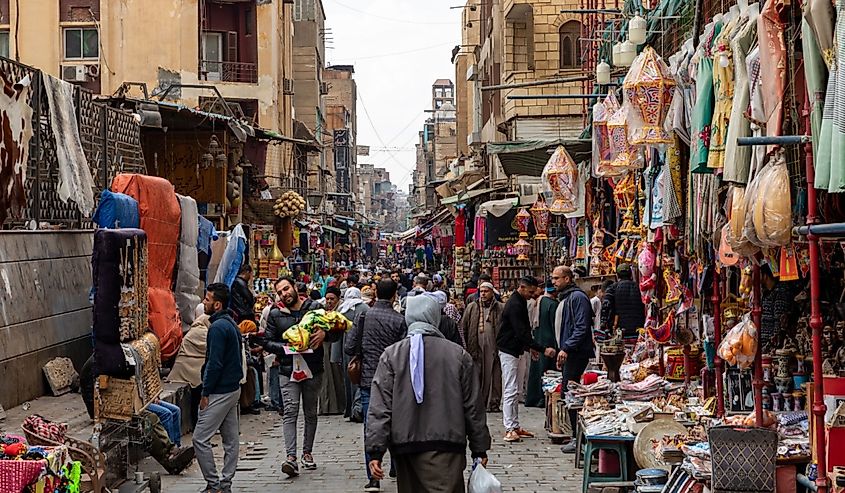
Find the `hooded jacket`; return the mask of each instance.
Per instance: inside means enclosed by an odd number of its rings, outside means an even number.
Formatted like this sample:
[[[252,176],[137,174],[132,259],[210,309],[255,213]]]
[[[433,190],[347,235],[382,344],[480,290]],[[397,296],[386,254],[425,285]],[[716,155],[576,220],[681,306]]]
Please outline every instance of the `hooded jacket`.
[[[475,383],[473,363],[469,354],[458,345],[446,340],[437,328],[442,311],[434,301],[419,297],[407,304],[406,314],[409,336],[387,348],[381,356],[371,388],[371,397],[367,420],[365,448],[373,459],[380,460],[389,448],[394,455],[415,454],[430,451],[436,451],[465,454],[468,445],[473,457],[484,457],[492,442],[487,426],[485,409],[479,405],[478,387]],[[423,359],[416,373],[412,368],[415,336],[421,337]],[[415,396],[415,388],[422,397]]]
[[[386,300],[378,300],[367,312],[358,317],[353,327],[347,336],[344,346],[344,352],[349,356],[362,355],[362,366],[360,387],[369,388],[382,354],[387,347],[403,339],[407,333],[407,326],[404,317],[393,309],[391,302]]]
[[[592,307],[589,299],[584,291],[573,284],[563,289],[561,293],[557,313],[560,318],[557,323],[560,328],[559,348],[571,356],[590,358],[594,357],[594,347],[592,335],[593,317]]]
[[[265,350],[276,355],[280,365],[280,374],[289,378],[293,370],[293,356],[284,354],[285,342],[282,337],[285,331],[299,322],[307,312],[322,308],[319,304],[310,299],[305,299],[299,311],[293,312],[286,308],[273,307],[269,314],[264,344]],[[311,353],[302,355],[313,375],[322,374],[324,370],[324,347],[320,346]],[[339,339],[343,334],[339,333],[326,333],[325,342],[333,342]]]

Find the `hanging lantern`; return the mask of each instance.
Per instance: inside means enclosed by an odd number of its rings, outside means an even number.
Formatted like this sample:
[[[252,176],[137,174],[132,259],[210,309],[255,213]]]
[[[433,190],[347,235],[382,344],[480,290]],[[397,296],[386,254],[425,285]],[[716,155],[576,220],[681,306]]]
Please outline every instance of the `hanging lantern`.
[[[612,50],[612,57],[611,61],[614,66],[621,66],[621,49],[622,43],[618,42],[613,45]]]
[[[606,61],[602,60],[596,67],[596,82],[600,85],[606,85],[610,83],[610,65]]]
[[[562,214],[574,212],[577,208],[577,186],[578,170],[576,165],[568,153],[563,146],[558,146],[548,162],[543,172],[550,188],[553,192],[555,200],[550,208],[550,212],[556,214]]]
[[[519,238],[528,238],[528,230],[529,224],[531,220],[531,215],[523,206],[516,215],[516,222],[517,228],[519,232]]]
[[[538,194],[538,198],[532,206],[530,210],[536,230],[535,240],[547,240],[550,220],[550,211],[542,194]]]
[[[201,166],[204,170],[214,166],[214,157],[211,153],[207,152],[202,154],[200,159],[201,161]]]
[[[618,170],[613,169],[612,164],[615,154],[608,124],[610,117],[619,110],[620,107],[614,92],[611,91],[605,99],[595,104],[593,108],[593,150],[594,176],[613,176],[618,174]]]
[[[627,40],[621,44],[619,57],[620,59],[620,65],[628,67],[631,66],[636,57],[636,45],[631,40]]]
[[[525,238],[520,238],[514,245],[514,250],[517,254],[516,260],[521,261],[525,261],[529,260],[529,256],[531,249],[531,244],[524,239]]]
[[[664,124],[670,105],[676,83],[670,72],[668,67],[652,48],[647,46],[631,68],[623,84],[626,98],[634,112],[642,121],[642,125],[635,125],[631,127],[630,136],[631,143],[635,145],[672,143],[672,138],[664,129]]]
[[[646,40],[647,30],[647,23],[645,19],[639,15],[635,15],[630,21],[628,25],[628,30],[629,40],[636,45],[644,44]]]
[[[620,108],[610,115],[606,124],[610,141],[612,158],[609,164],[612,174],[622,174],[625,170],[636,167],[637,150],[635,146],[631,145],[628,138],[628,114],[630,110],[627,106]]]

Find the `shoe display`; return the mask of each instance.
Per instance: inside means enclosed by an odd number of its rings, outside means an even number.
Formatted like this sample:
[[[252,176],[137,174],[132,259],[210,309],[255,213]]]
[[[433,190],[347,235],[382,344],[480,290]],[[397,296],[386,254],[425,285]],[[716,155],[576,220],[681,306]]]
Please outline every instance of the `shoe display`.
[[[378,480],[372,479],[365,485],[364,490],[366,492],[381,492],[380,483]]]
[[[504,441],[507,442],[519,442],[521,439],[517,432],[514,430],[512,430],[507,432],[504,436]]]
[[[282,465],[282,472],[286,474],[290,478],[294,477],[299,475],[299,469],[295,457],[291,457],[289,456],[286,461]]]
[[[529,438],[534,438],[535,436],[534,434],[521,428],[516,428],[518,429],[514,430],[520,437]]]
[[[307,470],[314,470],[318,468],[314,460],[312,455],[309,453],[304,453],[302,456],[301,461],[303,468]]]

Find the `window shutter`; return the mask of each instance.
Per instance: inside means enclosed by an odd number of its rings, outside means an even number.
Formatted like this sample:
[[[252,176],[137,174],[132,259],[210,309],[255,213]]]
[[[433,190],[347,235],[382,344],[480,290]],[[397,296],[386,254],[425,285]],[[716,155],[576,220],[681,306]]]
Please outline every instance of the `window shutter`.
[[[235,31],[228,31],[226,39],[226,57],[225,61],[230,62],[238,62],[238,33]]]

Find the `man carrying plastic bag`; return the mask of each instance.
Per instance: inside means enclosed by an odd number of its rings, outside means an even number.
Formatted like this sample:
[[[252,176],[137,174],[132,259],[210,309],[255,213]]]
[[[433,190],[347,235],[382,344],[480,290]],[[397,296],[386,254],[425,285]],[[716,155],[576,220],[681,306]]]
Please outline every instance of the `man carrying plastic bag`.
[[[382,480],[384,476],[381,460],[389,447],[396,464],[398,493],[418,493],[439,491],[464,492],[466,487],[463,474],[466,467],[466,450],[468,446],[472,457],[485,466],[492,440],[486,422],[486,412],[478,397],[479,389],[475,382],[472,358],[462,347],[448,340],[437,330],[441,314],[440,305],[429,296],[408,297],[405,317],[408,327],[408,337],[388,347],[381,356],[371,387],[371,398],[367,421],[365,448],[371,459],[369,466],[374,479]]]

